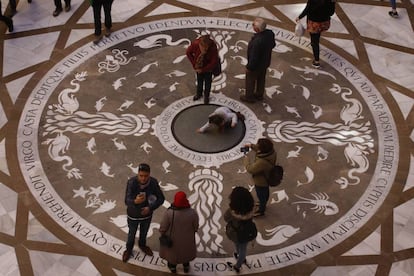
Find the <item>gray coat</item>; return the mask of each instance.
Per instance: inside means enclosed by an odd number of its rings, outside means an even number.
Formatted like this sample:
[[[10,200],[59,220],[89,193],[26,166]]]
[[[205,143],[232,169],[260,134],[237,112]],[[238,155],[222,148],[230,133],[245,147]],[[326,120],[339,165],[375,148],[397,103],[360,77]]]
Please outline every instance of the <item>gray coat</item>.
[[[197,213],[194,209],[190,208],[176,209],[178,208],[169,208],[165,213],[161,222],[159,231],[162,235],[164,233],[168,235],[170,234],[170,229],[174,210],[174,218],[171,237],[173,241],[173,245],[171,248],[161,247],[160,250],[160,257],[172,264],[181,264],[189,262],[196,258],[197,250],[196,251],[195,235],[199,226],[199,218]]]

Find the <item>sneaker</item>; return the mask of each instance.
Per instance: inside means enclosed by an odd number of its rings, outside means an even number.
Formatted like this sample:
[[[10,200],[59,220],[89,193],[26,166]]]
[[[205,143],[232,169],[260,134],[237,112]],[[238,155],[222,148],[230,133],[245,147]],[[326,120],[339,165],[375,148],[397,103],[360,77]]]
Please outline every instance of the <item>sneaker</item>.
[[[240,268],[239,268],[235,266],[230,262],[227,262],[227,265],[232,269],[238,273],[240,272]]]
[[[201,95],[196,94],[193,98],[193,101],[195,101],[201,98]]]
[[[258,211],[254,213],[253,216],[254,217],[259,217],[264,216],[264,212],[260,212]]]
[[[59,8],[55,9],[54,13],[53,11],[53,16],[56,17],[62,12],[62,9],[57,9]]]
[[[65,6],[65,12],[67,12],[71,10],[71,6],[72,5],[68,4],[66,5]]]
[[[149,256],[153,256],[153,253],[151,249],[147,246],[139,246],[139,247],[145,254]]]
[[[250,98],[244,95],[241,95],[240,98],[241,101],[250,103],[254,103],[256,100],[254,98]]]
[[[122,259],[122,261],[125,262],[127,262],[131,256],[131,252],[126,250],[123,252]]]
[[[396,11],[389,11],[388,13],[391,17],[396,18],[400,17],[398,16],[398,12]]]
[[[312,66],[315,68],[320,68],[321,67],[319,61],[315,61],[315,59],[312,63]]]

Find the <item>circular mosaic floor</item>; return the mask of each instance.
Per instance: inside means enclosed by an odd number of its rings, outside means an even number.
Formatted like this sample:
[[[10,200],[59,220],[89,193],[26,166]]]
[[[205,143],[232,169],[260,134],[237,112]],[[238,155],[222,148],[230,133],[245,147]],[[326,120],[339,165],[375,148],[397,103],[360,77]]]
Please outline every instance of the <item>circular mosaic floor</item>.
[[[246,274],[264,273],[270,275],[277,270],[293,273],[296,264],[310,272],[320,263],[326,265],[359,243],[360,239],[381,225],[403,190],[402,179],[407,179],[410,151],[402,150],[407,144],[407,137],[401,129],[401,114],[395,112],[395,102],[389,94],[384,94],[374,75],[369,75],[338,48],[321,45],[322,68],[311,68],[310,42],[306,37],[298,38],[288,29],[276,24],[268,24],[277,37],[267,77],[264,102],[249,104],[239,102],[239,95],[244,92],[244,71],[247,44],[252,34],[251,21],[239,18],[205,17],[196,16],[159,19],[120,27],[109,38],[105,38],[97,45],[82,40],[65,50],[65,54],[51,64],[45,64],[30,82],[31,88],[24,92],[25,98],[17,103],[21,110],[15,125],[16,173],[21,174],[21,189],[29,192],[24,195],[36,206],[36,217],[44,217],[45,224],[57,227],[60,238],[75,248],[101,256],[119,270],[132,273],[148,269],[158,272],[167,271],[166,262],[158,257],[158,229],[161,217],[170,204],[176,191],[184,189],[200,218],[200,227],[197,237],[198,258],[191,264],[191,275],[234,275],[225,262],[232,260],[233,245],[226,239],[222,215],[228,206],[227,198],[234,186],[243,185],[254,193],[254,187],[242,164],[240,147],[266,136],[273,141],[278,154],[278,162],[286,169],[282,185],[272,189],[266,216],[255,219],[259,232],[253,246],[248,248],[248,265],[241,270]],[[148,237],[148,245],[156,252],[154,257],[147,256],[136,247],[128,265],[120,263],[127,231],[124,197],[126,180],[137,172],[137,164],[147,161],[152,167],[152,173],[160,182],[167,201],[155,212]],[[193,39],[207,32],[217,43],[224,73],[214,79],[210,105],[191,100],[195,90],[194,73],[185,55],[185,49]],[[195,130],[205,123],[210,113],[220,105],[245,114],[246,120],[236,128],[223,133],[199,134]],[[99,273],[107,271],[103,264]]]

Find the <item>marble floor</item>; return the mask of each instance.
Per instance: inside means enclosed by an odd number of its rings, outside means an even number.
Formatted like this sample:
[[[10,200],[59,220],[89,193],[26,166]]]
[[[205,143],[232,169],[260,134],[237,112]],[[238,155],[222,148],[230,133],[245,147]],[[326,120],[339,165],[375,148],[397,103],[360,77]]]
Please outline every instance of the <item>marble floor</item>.
[[[329,31],[323,34],[321,45],[322,69],[312,69],[309,35],[299,38],[294,35],[295,19],[304,7],[304,1],[264,0],[209,1],[189,0],[116,0],[112,6],[113,33],[94,46],[93,14],[88,1],[73,0],[71,10],[53,18],[53,1],[35,0],[31,3],[20,0],[14,18],[14,33],[9,33],[4,24],[0,23],[0,275],[168,275],[166,264],[158,255],[158,228],[161,217],[177,190],[184,190],[200,217],[200,229],[197,236],[198,257],[191,263],[190,275],[237,275],[225,262],[232,261],[232,246],[225,236],[222,216],[232,186],[241,185],[255,192],[243,165],[239,146],[265,136],[273,140],[278,154],[278,162],[286,169],[282,185],[272,189],[266,215],[255,220],[260,234],[248,249],[247,265],[242,267],[240,274],[271,275],[414,275],[414,130],[414,0],[397,0],[399,18],[388,16],[389,2],[374,0],[348,0],[338,1]],[[133,257],[127,264],[121,261],[127,230],[123,199],[126,180],[137,172],[137,165],[144,161],[150,163],[166,197],[164,205],[156,210],[148,237],[148,245],[156,252],[152,258],[135,247]],[[264,17],[277,37],[267,78],[264,102],[249,104],[238,101],[244,90],[244,69],[247,43],[252,35],[251,22],[256,17]],[[224,72],[214,80],[209,106],[193,100],[195,78],[192,69],[185,57],[185,50],[191,40],[204,33],[211,34],[218,46]],[[245,115],[246,119],[237,133],[226,133],[226,143],[207,146],[218,136],[197,134],[193,132],[217,106],[226,106]],[[8,1],[2,0],[3,14],[9,15]]]

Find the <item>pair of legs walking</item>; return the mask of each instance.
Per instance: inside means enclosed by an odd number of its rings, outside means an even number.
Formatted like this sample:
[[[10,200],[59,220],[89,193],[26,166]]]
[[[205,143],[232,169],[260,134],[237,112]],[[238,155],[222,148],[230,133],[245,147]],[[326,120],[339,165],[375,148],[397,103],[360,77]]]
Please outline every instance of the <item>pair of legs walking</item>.
[[[148,231],[150,227],[151,222],[151,218],[146,219],[142,220],[135,220],[128,218],[127,221],[129,230],[126,245],[126,249],[124,253],[123,252],[122,260],[126,263],[132,254],[132,251],[134,246],[136,234],[138,229],[138,225],[140,227],[140,231],[139,235],[138,244],[141,250],[143,250],[145,254],[152,256],[152,252],[150,248],[146,246],[146,239]]]
[[[269,199],[269,195],[270,191],[269,192],[269,187],[265,187],[255,186],[256,194],[259,201],[259,208],[257,212],[256,211],[255,216],[260,216],[264,215],[266,209],[266,205]]]

